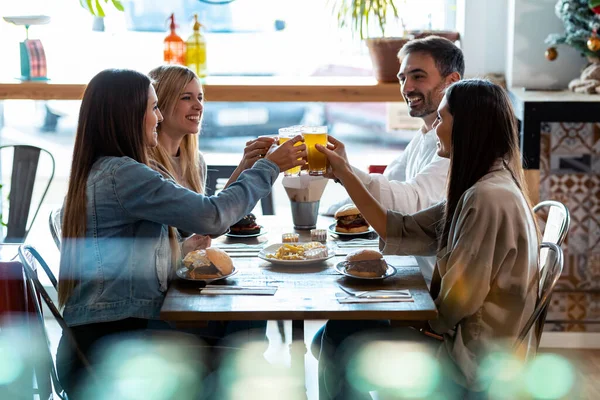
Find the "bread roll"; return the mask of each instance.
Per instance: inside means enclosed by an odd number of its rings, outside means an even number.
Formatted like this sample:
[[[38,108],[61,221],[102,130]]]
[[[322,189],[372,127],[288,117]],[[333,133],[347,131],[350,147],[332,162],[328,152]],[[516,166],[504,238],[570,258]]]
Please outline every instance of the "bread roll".
[[[374,260],[378,260],[383,258],[383,256],[380,252],[376,250],[366,249],[362,249],[349,253],[346,257],[346,261],[357,261]]]
[[[360,226],[351,228],[347,228],[341,227],[336,225],[335,230],[336,232],[345,233],[359,233],[366,232],[369,230],[369,226]]]
[[[361,214],[360,213],[360,212],[356,206],[352,204],[348,204],[339,208],[336,212],[334,216],[337,220],[338,219],[344,216],[355,215]]]
[[[383,258],[382,254],[378,251],[365,249],[352,252],[346,257],[345,266],[347,273],[358,277],[366,277],[370,278],[381,277],[387,272],[387,264]]]
[[[233,271],[233,264],[232,260],[228,254],[224,251],[218,248],[214,248],[210,247],[205,250],[207,256],[211,263],[213,263],[223,276],[228,275]]]
[[[183,260],[183,264],[188,268],[190,277],[194,279],[211,279],[231,274],[233,271],[233,262],[227,253],[220,249],[216,248],[206,248],[208,249],[197,250],[189,252]]]

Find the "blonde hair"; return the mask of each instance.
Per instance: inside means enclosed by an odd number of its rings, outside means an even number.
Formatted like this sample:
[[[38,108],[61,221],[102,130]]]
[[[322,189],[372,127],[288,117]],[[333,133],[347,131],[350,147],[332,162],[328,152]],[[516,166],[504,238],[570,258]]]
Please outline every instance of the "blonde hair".
[[[165,119],[172,117],[177,102],[181,94],[189,82],[198,78],[193,71],[185,67],[176,65],[166,65],[155,68],[148,74],[152,80],[158,99],[158,106],[162,113]],[[197,193],[204,194],[204,183],[200,177],[200,173],[197,135],[189,134],[184,136],[180,145],[180,155],[181,177],[182,182],[177,182],[189,188]],[[172,176],[179,177],[172,163],[170,154],[167,151],[160,143],[157,146],[149,150],[150,157],[165,168]],[[159,124],[158,129],[159,135],[161,132],[161,124]]]
[[[181,175],[179,176],[173,164],[170,153],[159,142],[156,147],[149,149],[149,157],[157,164],[156,168],[168,177],[175,177],[174,180],[180,179],[184,182],[176,182],[200,194],[204,194],[204,183],[200,177],[200,173],[197,135],[187,134],[183,138],[180,144],[180,161]],[[148,74],[151,79],[158,98],[158,107],[165,118],[171,118],[180,96],[188,84],[193,80],[198,78],[194,72],[186,67],[175,65],[164,65],[153,69]],[[169,227],[169,239],[172,255],[172,266],[176,269],[181,255],[181,250],[179,246],[179,235],[174,227]],[[161,124],[159,123],[157,130],[160,136],[161,130]]]

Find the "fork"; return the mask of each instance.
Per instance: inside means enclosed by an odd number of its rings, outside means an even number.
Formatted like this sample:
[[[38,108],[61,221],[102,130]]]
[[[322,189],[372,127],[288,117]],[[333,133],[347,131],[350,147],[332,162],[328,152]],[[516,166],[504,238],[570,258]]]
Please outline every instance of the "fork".
[[[411,297],[410,293],[408,289],[402,290],[372,290],[364,291],[356,293],[349,290],[340,285],[338,285],[341,290],[350,295],[355,297],[362,298],[384,298],[407,297]],[[381,293],[381,295],[375,294],[377,293]]]

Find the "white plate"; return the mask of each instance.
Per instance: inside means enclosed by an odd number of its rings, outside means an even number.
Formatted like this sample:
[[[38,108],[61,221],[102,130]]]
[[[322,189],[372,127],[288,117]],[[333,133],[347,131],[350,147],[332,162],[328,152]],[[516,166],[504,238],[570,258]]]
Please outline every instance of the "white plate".
[[[344,265],[345,261],[343,261],[335,265],[335,270],[339,273],[348,277],[357,279],[366,280],[381,280],[393,276],[397,272],[396,268],[386,263],[387,265],[387,269],[385,275],[378,277],[361,277],[353,275],[347,273]]]
[[[376,231],[372,228],[370,225],[368,230],[364,232],[356,233],[348,233],[338,232],[335,230],[336,224],[336,222],[328,227],[328,231],[332,234],[333,234],[346,237],[350,237],[361,236],[369,234]]]
[[[238,235],[230,233],[229,232],[225,234],[225,236],[233,238],[249,238],[261,236],[267,233],[268,232],[263,226],[259,225],[261,229],[262,230],[258,233],[247,235]]]
[[[207,283],[216,281],[224,279],[234,275],[238,272],[234,265],[232,272],[230,274],[223,276],[215,278],[203,279],[193,279],[188,276],[188,270],[185,266],[180,268],[176,271],[176,275],[180,278],[188,281],[205,282]]]
[[[267,254],[272,254],[276,252],[279,247],[283,245],[284,243],[274,244],[262,249],[257,256],[261,259],[272,263],[276,265],[306,265],[321,262],[331,258],[335,256],[335,252],[331,248],[327,248],[328,252],[328,256],[316,259],[298,260],[282,260],[271,258],[267,258]],[[287,243],[290,244],[297,244],[295,243]]]

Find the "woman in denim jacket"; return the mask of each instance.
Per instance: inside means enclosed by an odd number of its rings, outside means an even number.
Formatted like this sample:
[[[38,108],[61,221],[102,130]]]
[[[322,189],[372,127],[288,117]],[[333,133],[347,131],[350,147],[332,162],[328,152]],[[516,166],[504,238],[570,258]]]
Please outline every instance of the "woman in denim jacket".
[[[259,200],[268,194],[280,171],[305,163],[306,146],[293,147],[294,143],[302,140],[300,136],[270,151],[250,169],[242,173],[237,181],[216,196],[208,197],[183,188],[148,166],[147,148],[157,146],[157,125],[162,120],[154,88],[146,75],[130,70],[105,70],[96,75],[87,86],[81,105],[68,189],[63,212],[62,239],[58,294],[60,306],[64,307],[63,316],[70,327],[81,350],[86,354],[95,342],[107,335],[146,328],[149,320],[158,318],[172,272],[183,253],[203,244],[196,242],[190,245],[169,242],[169,226],[203,235],[218,235],[253,209]],[[77,385],[79,366],[74,361],[70,347],[63,336],[59,345],[57,360],[60,378],[67,390]]]

